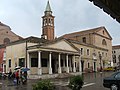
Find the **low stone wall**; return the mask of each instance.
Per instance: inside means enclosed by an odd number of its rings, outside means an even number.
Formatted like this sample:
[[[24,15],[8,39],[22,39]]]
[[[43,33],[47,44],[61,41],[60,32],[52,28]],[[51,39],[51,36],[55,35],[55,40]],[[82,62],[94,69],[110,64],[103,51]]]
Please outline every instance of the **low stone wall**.
[[[57,78],[64,78],[72,76],[76,75],[74,76],[79,75],[83,74],[82,73],[78,72],[75,73],[65,73],[57,74],[53,74],[49,75],[51,74],[41,75],[30,75],[29,74],[28,79],[44,79]]]

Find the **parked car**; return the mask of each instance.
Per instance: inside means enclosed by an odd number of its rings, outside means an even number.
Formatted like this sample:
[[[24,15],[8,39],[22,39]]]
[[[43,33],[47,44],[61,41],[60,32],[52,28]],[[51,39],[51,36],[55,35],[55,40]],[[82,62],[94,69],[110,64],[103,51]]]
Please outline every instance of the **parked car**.
[[[115,68],[113,67],[106,67],[108,68],[103,68],[103,71],[115,71]]]
[[[110,88],[112,90],[120,90],[120,70],[119,72],[115,72],[115,73],[108,77],[105,77],[103,80],[103,86],[107,88]]]

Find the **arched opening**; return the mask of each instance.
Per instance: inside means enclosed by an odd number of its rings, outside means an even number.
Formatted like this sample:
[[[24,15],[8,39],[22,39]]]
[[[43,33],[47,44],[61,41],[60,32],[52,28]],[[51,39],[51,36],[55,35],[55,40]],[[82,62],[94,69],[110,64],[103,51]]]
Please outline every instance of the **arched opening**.
[[[7,44],[10,43],[10,39],[9,38],[5,38],[3,42],[5,43],[3,44]]]
[[[107,45],[106,40],[104,38],[102,41],[102,45]]]
[[[86,37],[83,37],[82,39],[83,43],[86,43]]]

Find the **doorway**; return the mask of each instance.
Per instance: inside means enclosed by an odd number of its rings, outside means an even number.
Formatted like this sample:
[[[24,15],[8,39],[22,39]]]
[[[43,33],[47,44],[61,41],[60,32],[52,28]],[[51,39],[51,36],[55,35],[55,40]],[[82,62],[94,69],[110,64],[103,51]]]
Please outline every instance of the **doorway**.
[[[84,70],[84,62],[85,61],[81,60],[81,65],[82,73]]]
[[[94,64],[93,71],[96,72],[96,62],[94,62]]]

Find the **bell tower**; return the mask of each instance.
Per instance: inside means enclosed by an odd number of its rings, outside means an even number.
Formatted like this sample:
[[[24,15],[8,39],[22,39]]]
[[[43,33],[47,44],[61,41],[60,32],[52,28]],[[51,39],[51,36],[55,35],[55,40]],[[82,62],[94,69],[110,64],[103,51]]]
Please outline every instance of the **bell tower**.
[[[50,5],[49,0],[48,0],[46,8],[44,12],[44,16],[42,18],[42,33],[41,37],[48,40],[54,40],[54,18],[55,18],[52,14],[52,13]]]

